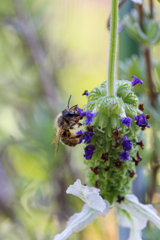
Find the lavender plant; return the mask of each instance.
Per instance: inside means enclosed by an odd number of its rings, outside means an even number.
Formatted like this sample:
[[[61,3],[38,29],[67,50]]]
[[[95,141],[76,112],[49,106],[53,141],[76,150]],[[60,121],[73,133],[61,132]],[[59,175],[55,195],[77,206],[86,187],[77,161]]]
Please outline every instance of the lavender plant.
[[[110,48],[109,55],[109,62],[107,80],[103,82],[100,86],[95,88],[89,92],[85,92],[87,99],[87,103],[83,108],[76,111],[83,116],[82,125],[82,129],[76,133],[83,135],[79,140],[80,145],[84,141],[84,162],[86,166],[87,186],[82,185],[80,180],[78,180],[66,190],[67,193],[77,196],[85,202],[81,212],[73,215],[68,222],[66,229],[62,233],[55,236],[54,240],[66,240],[72,233],[80,231],[95,220],[99,215],[106,216],[109,211],[111,203],[115,208],[115,214],[118,214],[118,222],[121,226],[131,228],[129,240],[142,240],[141,231],[146,225],[148,220],[154,223],[160,230],[160,219],[157,214],[155,209],[150,204],[146,205],[140,203],[136,196],[131,193],[132,182],[136,175],[136,167],[143,160],[139,153],[139,148],[145,148],[142,140],[138,142],[137,138],[141,130],[143,131],[150,127],[148,121],[150,116],[143,113],[144,109],[143,104],[139,104],[138,97],[133,93],[134,86],[138,84],[143,85],[143,81],[134,76],[132,81],[116,79],[116,64],[117,42],[118,12],[118,0],[112,0],[111,23]],[[140,3],[142,1],[133,1]]]

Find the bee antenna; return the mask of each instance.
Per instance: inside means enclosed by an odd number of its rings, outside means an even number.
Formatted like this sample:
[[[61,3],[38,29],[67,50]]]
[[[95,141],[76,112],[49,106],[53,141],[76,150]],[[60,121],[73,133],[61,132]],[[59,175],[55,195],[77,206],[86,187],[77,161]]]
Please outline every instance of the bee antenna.
[[[72,95],[70,95],[68,102],[68,108],[69,110],[69,106],[70,100]]]

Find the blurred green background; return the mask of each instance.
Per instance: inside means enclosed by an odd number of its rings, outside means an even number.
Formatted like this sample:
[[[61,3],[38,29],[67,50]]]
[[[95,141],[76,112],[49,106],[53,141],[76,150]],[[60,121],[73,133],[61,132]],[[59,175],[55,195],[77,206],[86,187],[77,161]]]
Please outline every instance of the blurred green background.
[[[109,32],[107,28],[107,22],[110,12],[110,0],[1,0],[0,7],[0,116],[0,234],[0,240],[48,240],[64,229],[68,218],[75,212],[80,211],[83,204],[81,200],[65,193],[67,187],[79,177],[85,184],[85,171],[83,163],[83,150],[81,145],[71,149],[60,144],[58,155],[54,157],[54,147],[51,143],[54,130],[53,124],[56,116],[59,112],[66,108],[69,96],[72,94],[71,105],[78,104],[81,108],[86,102],[86,97],[81,95],[86,89],[89,91],[106,79],[109,44]],[[145,190],[144,201],[160,202],[160,186],[159,167],[156,173],[156,185],[151,199],[146,195],[152,175],[152,166],[150,161],[153,157],[155,150],[159,159],[160,128],[158,110],[151,107],[148,111],[154,116],[151,123],[154,127],[146,131],[141,138],[145,141],[146,152],[142,154],[146,161],[142,163],[143,181],[143,186]],[[112,209],[106,218],[100,217],[84,230],[71,236],[70,240],[90,239],[97,240],[117,240],[119,235],[117,223]],[[132,60],[120,61],[119,76],[130,80],[132,75],[138,73],[145,78],[145,71],[140,60],[140,66],[135,55]],[[154,58],[154,81],[159,92],[159,77],[160,46],[158,44],[150,50]],[[120,60],[124,60],[127,56],[127,52],[134,53],[133,44],[125,45],[125,37],[122,42],[120,38]],[[137,92],[144,103],[150,106],[146,97],[148,90],[146,84],[141,93],[136,87]],[[160,13],[160,5],[155,1],[156,10]],[[134,74],[134,66],[139,69]],[[121,56],[124,51],[126,55]],[[154,143],[157,147],[154,150]],[[156,141],[153,140],[156,135]]]

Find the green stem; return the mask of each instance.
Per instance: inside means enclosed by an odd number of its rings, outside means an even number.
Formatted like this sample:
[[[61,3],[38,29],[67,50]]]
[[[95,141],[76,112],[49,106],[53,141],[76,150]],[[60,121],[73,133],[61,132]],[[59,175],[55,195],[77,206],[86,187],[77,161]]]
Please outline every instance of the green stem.
[[[116,66],[116,61],[117,47],[118,31],[117,33],[118,25],[118,0],[112,0],[111,15],[111,20],[110,37],[110,42],[109,57],[109,61],[107,79],[107,95],[110,96],[115,96],[115,84]]]

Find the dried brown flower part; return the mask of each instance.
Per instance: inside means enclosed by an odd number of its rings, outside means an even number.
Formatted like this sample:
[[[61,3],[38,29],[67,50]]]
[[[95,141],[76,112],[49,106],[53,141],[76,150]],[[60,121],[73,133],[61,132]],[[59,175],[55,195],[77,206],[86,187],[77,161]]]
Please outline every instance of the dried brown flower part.
[[[90,167],[91,171],[92,171],[97,175],[101,172],[99,171],[98,170],[98,165],[97,167],[93,168],[95,167]]]
[[[144,144],[142,139],[140,142],[137,142],[135,143],[141,147],[141,149],[144,149]]]
[[[137,160],[142,161],[143,160],[139,153],[139,151],[137,151]]]
[[[135,159],[133,156],[132,160],[135,162],[135,166],[139,166],[138,165],[140,161]]]
[[[135,173],[136,172],[132,171],[128,170],[129,174],[130,174],[129,177],[132,178],[134,177]]]
[[[114,131],[113,133],[112,131],[112,134],[118,137],[119,134],[120,136],[120,133],[117,127]]]
[[[100,188],[98,186],[98,180],[96,180],[95,185],[96,188]]]
[[[144,104],[139,104],[138,108],[142,111],[146,110],[144,108]]]
[[[114,162],[114,166],[118,169],[120,169],[122,166],[122,162],[118,159]]]
[[[119,141],[120,137],[118,136],[114,138],[115,144],[114,148],[116,149],[119,145]]]
[[[108,162],[108,153],[104,153],[106,154],[102,154],[101,159],[105,160],[104,161],[104,164],[107,160]]]
[[[149,119],[150,118],[150,114],[147,114],[146,117],[146,119]]]
[[[105,169],[105,171],[109,171],[110,167],[108,165]]]

